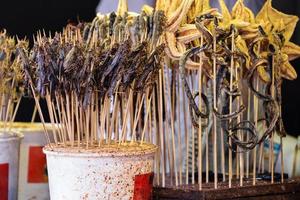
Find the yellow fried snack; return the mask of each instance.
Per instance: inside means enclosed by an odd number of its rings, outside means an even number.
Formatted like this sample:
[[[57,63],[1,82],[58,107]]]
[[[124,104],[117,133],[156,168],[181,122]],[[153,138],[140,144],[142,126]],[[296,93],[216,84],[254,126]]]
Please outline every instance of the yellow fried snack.
[[[232,17],[231,19],[231,15],[228,8],[227,7],[224,1],[225,0],[219,0],[219,4],[221,9],[221,13],[223,17],[223,21],[227,22],[231,21]]]
[[[286,53],[288,56],[289,61],[295,60],[296,59],[300,57],[300,46],[297,45],[289,41],[288,40],[282,48],[282,52]]]
[[[293,80],[297,78],[296,72],[289,62],[291,60],[298,58],[300,55],[300,47],[297,45],[289,41],[290,40],[295,29],[296,25],[298,21],[298,17],[296,16],[285,14],[277,10],[272,7],[272,0],[267,0],[265,4],[257,15],[256,18],[256,23],[260,24],[263,29],[267,35],[270,43],[273,44],[276,49],[277,53],[275,57],[277,64],[280,68],[281,76],[286,79]],[[278,36],[281,35],[281,37]]]
[[[128,12],[128,5],[127,0],[119,0],[118,8],[117,11],[117,15],[122,16],[124,15],[124,13]]]
[[[285,14],[281,12],[280,12],[272,7],[272,2],[271,0],[267,0],[266,2],[256,17],[256,22],[260,24],[263,23],[267,24],[270,23],[274,26],[273,30],[280,31],[282,31],[286,41],[289,41],[295,29],[296,25],[298,21],[298,17],[296,16]],[[281,25],[281,20],[283,21],[283,25]],[[277,29],[280,28],[280,27],[284,29],[284,30]]]
[[[255,22],[255,18],[253,12],[248,8],[244,5],[243,0],[238,0],[234,6],[232,10],[232,18],[234,19],[238,19],[246,22],[253,23]]]
[[[153,13],[154,9],[154,8],[148,5],[144,5],[141,10],[143,10],[141,11],[146,13],[146,15],[151,15]]]

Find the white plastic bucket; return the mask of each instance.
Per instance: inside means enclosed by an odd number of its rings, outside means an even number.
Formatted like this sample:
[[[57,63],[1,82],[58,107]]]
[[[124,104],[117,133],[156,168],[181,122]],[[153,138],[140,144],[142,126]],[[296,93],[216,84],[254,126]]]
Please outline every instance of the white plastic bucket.
[[[44,148],[44,151],[47,156],[48,173],[49,177],[50,196],[52,200],[122,200],[127,200],[131,199],[136,200],[150,200],[151,196],[153,176],[153,169],[154,157],[157,147],[151,144],[143,144],[141,145],[136,143],[132,145],[128,144],[121,145],[108,145],[86,149],[80,148],[68,148],[56,147],[50,148],[49,145]]]
[[[12,123],[11,130],[20,132],[25,136],[21,143],[20,162],[19,175],[19,179],[18,200],[31,200],[35,199],[40,200],[50,200],[48,180],[46,166],[46,157],[42,150],[46,144],[46,140],[43,127],[41,123]],[[51,129],[51,125],[46,125],[46,127],[49,131]]]
[[[6,134],[0,133],[0,200],[17,200],[18,190],[19,165],[19,161],[20,143],[22,138],[21,134]]]

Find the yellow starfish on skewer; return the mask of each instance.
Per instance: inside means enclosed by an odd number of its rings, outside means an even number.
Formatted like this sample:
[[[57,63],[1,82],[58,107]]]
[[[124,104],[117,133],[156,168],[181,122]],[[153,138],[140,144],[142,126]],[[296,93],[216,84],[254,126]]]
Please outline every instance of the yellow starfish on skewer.
[[[293,60],[300,57],[300,47],[290,41],[298,21],[298,17],[296,16],[285,14],[277,10],[272,7],[272,0],[267,0],[266,2],[256,17],[256,23],[260,24],[268,36],[271,43],[275,44],[278,48],[277,50],[278,52],[275,57],[275,59],[280,67],[281,76],[286,79],[293,80],[298,76],[295,70],[292,66],[289,61]],[[278,34],[282,36],[282,38],[278,38]]]

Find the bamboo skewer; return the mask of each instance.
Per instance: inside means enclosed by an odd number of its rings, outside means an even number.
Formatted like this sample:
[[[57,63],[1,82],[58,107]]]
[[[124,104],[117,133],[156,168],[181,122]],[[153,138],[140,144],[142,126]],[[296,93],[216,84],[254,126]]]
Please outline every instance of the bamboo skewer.
[[[224,133],[223,129],[220,130],[221,134],[220,133],[221,137],[221,142],[220,140],[221,144],[221,162],[222,178],[223,182],[227,181],[226,180],[225,164],[225,156],[224,141]]]
[[[198,134],[198,178],[199,190],[202,190],[202,121],[201,116],[199,116],[198,125],[199,123]],[[200,55],[200,59],[198,73],[198,79],[199,101],[198,106],[199,104],[199,109],[203,108],[202,107],[201,95],[202,93],[202,55]],[[201,36],[200,43],[201,47],[203,44],[203,36]]]
[[[81,128],[81,124],[79,122],[79,106],[78,99],[76,96],[75,101],[75,109],[76,107],[75,114],[76,121],[77,127],[76,125],[77,131],[77,143],[78,147],[80,147],[81,137],[80,138]]]
[[[175,180],[175,185],[178,186],[178,173],[176,161],[177,161],[176,151],[175,144],[175,132],[174,115],[175,112],[173,107],[172,105],[170,109],[171,123],[171,132],[172,148],[172,155],[174,168]],[[171,99],[171,93],[169,81],[168,74],[166,76],[166,80],[165,80],[167,84],[166,83],[166,87],[169,89],[167,91]]]
[[[273,185],[274,181],[274,131],[272,131],[270,141],[271,139],[271,145],[269,147],[270,153],[270,157],[271,173],[271,182]],[[272,65],[271,63],[272,69],[272,76],[271,91],[271,95],[273,99],[275,96],[275,68],[274,55],[272,55]]]
[[[43,115],[39,102],[38,98],[37,98],[33,87],[31,83],[30,85],[33,95],[37,108],[37,109],[39,113],[40,119],[41,119],[44,131],[46,134],[46,139],[51,149],[52,149],[52,147],[48,131],[47,130],[45,125],[45,121]]]
[[[209,181],[209,132],[208,128],[206,128],[204,129],[205,139],[205,164],[206,162],[205,167],[205,182],[208,183]],[[203,87],[203,93],[207,93],[208,88],[207,87],[205,91],[205,87]],[[203,83],[207,82],[206,81],[206,77],[204,75],[203,77]],[[209,122],[209,120],[207,119],[205,119],[205,123],[208,124]]]
[[[150,107],[152,99],[152,94],[151,96],[147,103],[147,107],[146,105],[147,109],[145,118],[145,122],[143,130],[141,136],[141,144],[143,144],[145,136],[146,128],[148,124],[148,122],[149,120],[151,124],[151,121],[150,116],[151,116],[150,112],[151,106]]]
[[[31,120],[31,123],[34,123],[36,116],[37,111],[37,107],[35,104],[34,108]]]
[[[16,115],[19,108],[20,103],[22,99],[22,97],[19,97],[17,101],[16,108],[15,106],[14,112],[10,121],[9,129],[10,127],[11,129],[11,125],[15,120]]]
[[[251,91],[252,90],[248,89],[248,97],[247,104],[248,102],[247,108],[248,106],[247,111],[247,119],[250,120],[251,118],[251,111],[250,113],[251,109]],[[249,161],[250,159],[250,152],[248,152],[250,151],[246,152],[246,178],[249,178],[249,169],[250,165],[249,167],[250,163]],[[249,139],[249,135],[247,132],[247,142]],[[255,152],[255,148],[256,148],[255,146],[254,150]]]
[[[186,158],[186,174],[185,172],[186,180],[186,184],[189,184],[189,158],[188,160],[189,154],[189,148],[188,150],[189,144],[189,135],[187,130],[185,130],[185,135],[186,155],[185,154]],[[186,120],[186,116],[184,116],[185,118]],[[185,108],[184,109],[185,111]]]
[[[106,97],[103,101],[103,105],[100,116],[100,123],[101,121],[100,128],[100,134],[98,144],[99,147],[101,147],[102,143],[105,139],[105,123],[107,118],[106,116],[108,111],[108,107],[107,105],[109,100],[106,95]],[[121,141],[119,141],[120,143],[118,144],[121,144]]]
[[[178,121],[177,119],[178,131],[178,143],[179,149],[178,153],[179,167],[179,183],[181,186],[183,182],[182,179],[183,179],[182,172],[183,174],[182,165],[183,164],[182,157],[182,148],[181,137],[182,133],[181,128],[181,106],[180,99],[178,99],[177,112],[177,117]],[[181,96],[180,93],[180,87],[178,87],[177,92],[178,95]]]
[[[58,143],[56,131],[55,123],[53,113],[50,96],[48,93],[46,96],[46,101],[49,112],[49,115],[50,119],[53,132],[54,139],[56,146]]]
[[[131,89],[130,91],[126,107],[125,112],[124,111],[125,115],[123,121],[123,123],[121,133],[121,138],[119,142],[119,146],[121,143],[121,142],[125,142],[126,141],[127,133],[126,135],[127,119],[128,115],[130,107],[131,107],[130,105],[132,104],[133,92]]]
[[[228,176],[229,184],[229,188],[231,188],[232,184],[232,151],[233,150],[229,149],[228,154],[228,165],[229,165],[228,170],[229,178]],[[233,77],[234,59],[233,54],[232,56],[231,54],[230,69],[230,91],[234,90],[233,89]],[[234,34],[234,31],[232,31],[231,40],[231,50],[232,54],[235,52]],[[230,95],[229,100],[229,113],[232,113],[232,102],[233,100],[232,95]],[[230,136],[228,141],[230,147],[231,145],[232,147],[232,141]],[[230,129],[229,134],[229,135],[233,134],[232,133]],[[232,121],[230,118],[229,123],[229,125]]]
[[[217,122],[216,115],[213,115],[213,154],[214,172],[214,188],[217,189],[218,185],[218,176],[217,157]],[[217,109],[217,105],[216,88],[216,74],[217,76],[216,67],[216,57],[214,54],[213,59],[213,106],[216,111]],[[213,35],[213,52],[216,53],[216,37],[214,32]]]
[[[243,153],[239,153],[239,162],[240,178],[239,176],[240,180],[240,184],[241,188],[243,186],[244,170],[244,160]],[[235,81],[240,81],[239,78],[239,76],[237,68],[235,68],[235,75],[237,80]],[[240,107],[241,103],[241,98],[239,97],[237,97],[237,106]],[[238,134],[239,135],[239,139],[242,141],[243,141],[242,134],[240,130]],[[237,119],[237,123],[240,123],[241,121],[241,116],[238,116]],[[243,149],[237,148],[241,151]]]
[[[156,154],[156,166],[155,164],[156,172],[156,182],[158,186],[160,183],[160,175],[161,177],[160,170],[160,166],[161,156],[160,158],[161,153],[160,140],[161,136],[159,124],[157,124],[157,114],[156,110],[157,106],[155,99],[157,99],[156,93],[157,89],[156,91],[152,91],[152,95],[154,100],[153,101],[153,119],[154,129],[156,132],[156,144],[158,144],[158,150]]]
[[[257,147],[255,147],[253,151],[253,185],[256,185],[256,162],[257,158],[256,157],[257,151]],[[253,97],[254,105],[254,123],[257,128],[258,122],[258,100],[256,96]],[[258,91],[259,85],[259,80],[260,79],[256,78],[256,86],[255,86]],[[261,146],[261,149],[263,149],[263,143]]]
[[[115,127],[116,116],[117,118],[118,104],[119,102],[117,97],[117,93],[116,92],[114,98],[113,111],[112,118],[108,133],[108,143],[110,143],[112,135],[112,131],[114,125]]]
[[[192,172],[192,179],[191,183],[194,184],[195,184],[195,129],[193,125],[192,124],[191,131],[192,135],[191,133],[192,139],[191,137],[192,143],[192,167],[191,172],[192,170],[191,174]],[[193,78],[193,74],[191,71],[190,79],[191,85],[191,89],[194,90],[194,83]]]
[[[137,114],[134,120],[133,127],[132,131],[133,130],[131,141],[132,144],[135,140],[136,142],[136,131],[137,125],[139,120],[138,120],[140,117],[143,105],[144,97],[145,99],[145,95],[144,93],[141,99],[140,104],[138,108]]]
[[[163,122],[162,107],[163,109],[163,100],[162,93],[163,95],[162,86],[162,70],[160,70],[159,75],[159,81],[158,86],[159,84],[158,93],[159,102],[158,107],[159,126],[160,136],[160,143],[161,159],[164,161],[161,163],[162,165],[162,187],[165,187],[165,166],[164,159],[165,161],[165,155],[164,150],[165,152],[164,137]]]

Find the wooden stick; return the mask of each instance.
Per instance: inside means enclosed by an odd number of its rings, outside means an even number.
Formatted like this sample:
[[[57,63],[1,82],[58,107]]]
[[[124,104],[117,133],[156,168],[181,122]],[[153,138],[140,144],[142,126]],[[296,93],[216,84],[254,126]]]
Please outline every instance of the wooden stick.
[[[64,130],[63,123],[62,114],[59,103],[59,98],[57,94],[55,95],[56,101],[56,105],[58,112],[58,119],[60,123],[60,127],[59,125],[60,128],[63,140],[63,143],[66,144],[66,133],[65,135]]]
[[[191,129],[192,133],[192,184],[195,184],[195,129],[193,125],[192,125]],[[191,86],[191,90],[194,91],[193,76],[193,75],[191,72],[190,78]]]
[[[185,157],[186,155],[186,175],[185,173],[186,179],[186,184],[189,184],[189,135],[187,130],[185,130],[185,139],[186,153]],[[184,117],[185,121],[187,118],[186,114]],[[187,129],[187,124],[185,124],[185,125]],[[184,98],[185,98],[184,94],[183,97]],[[184,102],[184,106],[186,105]],[[186,106],[189,107],[189,105]],[[184,109],[185,111],[185,108]]]
[[[256,128],[258,125],[258,98],[254,95],[253,94],[254,108],[254,122]],[[253,151],[253,185],[256,185],[256,162],[257,158],[256,157],[257,152],[257,148],[256,145]],[[259,86],[259,80],[260,79],[256,78],[256,90],[258,90]],[[263,151],[263,144],[262,142],[261,148]]]
[[[98,145],[99,148],[101,146],[103,139],[104,141],[105,135],[105,125],[106,113],[108,109],[107,106],[107,96],[105,96],[105,97],[102,104],[103,105],[100,114],[101,112],[100,120],[101,124],[100,125],[100,135]]]
[[[147,121],[147,123],[144,122],[144,124],[147,124],[147,126],[145,130],[145,135],[143,140],[141,141],[145,140],[151,143],[152,144],[154,144],[154,140],[152,132],[152,115],[151,104],[150,100],[152,100],[153,95],[152,94],[152,93],[150,94],[150,90],[151,89],[147,88],[146,93],[146,109],[145,107],[146,111],[146,118],[144,118],[144,121],[148,120]],[[147,138],[146,135],[148,136],[148,140],[145,138]],[[147,110],[149,110],[149,113],[147,113]],[[149,94],[150,96],[150,98],[149,99]],[[147,119],[148,117],[150,119]],[[152,87],[151,90],[153,89]]]
[[[169,112],[167,111],[168,107],[167,104],[168,98],[166,94],[166,92],[169,92],[169,89],[165,88],[169,86],[167,86],[167,82],[165,79],[164,68],[162,68],[161,71],[161,81],[162,89],[160,92],[160,93],[162,96],[162,101],[161,111],[162,113],[164,107],[165,109],[165,120],[163,120],[163,127],[165,127],[165,129],[163,130],[167,131],[167,133],[171,132],[169,124]],[[165,151],[166,158],[165,161],[165,167],[167,167],[167,161],[169,164],[169,168],[171,176],[170,177],[171,184],[173,184],[173,175],[175,170],[174,169],[174,162],[172,151],[172,146],[170,143],[170,141],[169,134],[164,134],[165,138],[164,137]]]
[[[76,123],[77,139],[77,143],[78,147],[80,147],[80,143],[81,141],[80,137],[81,129],[81,123],[78,121],[80,121],[79,118],[79,106],[78,97],[76,97],[75,100],[75,117]]]
[[[37,107],[35,104],[34,108],[31,120],[31,123],[34,123],[36,116],[37,111]],[[38,98],[39,100],[39,97]]]
[[[119,119],[120,117],[118,116],[122,114],[118,112],[120,111],[121,112],[122,112],[120,108],[121,103],[122,104],[122,99],[120,103],[120,101],[118,96],[115,97],[119,100],[118,101],[116,109],[116,113],[117,113],[116,115],[114,129],[114,137],[115,143],[117,143],[119,139]]]
[[[0,96],[1,94],[0,108],[0,120],[3,121],[4,119],[4,113],[3,109],[5,102],[5,94],[1,93]]]
[[[98,133],[100,128],[98,127],[100,127],[99,124],[99,96],[98,92],[95,92],[95,107],[96,105],[95,110],[95,124],[96,122],[95,127],[94,140],[97,144],[98,140]]]
[[[85,128],[86,144],[86,149],[90,148],[89,147],[90,133],[90,127],[89,129],[90,123],[90,107],[88,106],[85,111],[85,124],[86,122]]]
[[[244,170],[244,160],[243,153],[239,153],[239,163],[240,177],[239,176],[240,180],[240,186],[243,186]],[[235,69],[236,80],[240,82],[239,77],[237,66]],[[238,95],[237,100],[237,107],[240,107],[241,105],[241,101],[242,101],[240,97]],[[241,131],[238,131],[238,136],[241,141],[243,141],[243,137]],[[241,121],[241,116],[240,114],[237,118],[237,123],[240,123]],[[243,149],[239,148],[237,148],[241,151]]]
[[[13,107],[12,100],[12,96],[13,95],[9,94],[8,102],[6,108],[6,113],[4,119],[4,128],[5,132],[7,128],[6,126],[9,119],[9,114],[11,110],[11,104]],[[10,88],[13,88],[15,82],[15,78],[13,78],[12,83],[11,82]]]
[[[71,130],[68,128],[70,128],[68,124],[68,121],[66,112],[65,108],[64,104],[65,105],[63,101],[63,99],[60,95],[60,101],[62,113],[63,124],[64,124],[66,134],[64,135],[67,135],[69,139],[70,142],[72,136],[71,135]]]
[[[199,190],[202,190],[202,121],[201,116],[199,116],[198,125],[199,123],[198,134],[198,180]],[[200,56],[200,62],[198,72],[198,81],[199,101],[198,105],[200,110],[202,107],[202,103],[201,99],[202,89],[202,53]],[[200,42],[200,46],[204,45],[203,44],[203,36],[201,36]]]
[[[158,150],[156,154],[156,163],[155,167],[156,171],[156,182],[158,186],[160,182],[160,167],[161,159],[160,154],[161,156],[161,151],[160,140],[161,133],[160,132],[159,121],[157,121],[157,114],[156,110],[157,106],[156,103],[156,99],[158,99],[156,95],[156,93],[153,89],[152,93],[153,97],[153,119],[154,129],[156,133],[156,143],[158,146]],[[158,91],[157,89],[156,91]]]
[[[247,107],[247,120],[251,121],[251,91],[252,90],[248,89],[248,99],[247,104],[248,102]],[[246,152],[246,178],[249,178],[249,166],[250,152],[248,152],[250,151]],[[247,132],[247,141],[249,141],[249,135]]]
[[[105,110],[106,115],[106,119],[105,122],[106,120],[105,132],[103,133],[106,133],[105,137],[107,144],[110,144],[110,141],[108,135],[110,124],[112,123],[111,120],[111,112],[110,114],[111,103],[110,98],[107,98],[107,103],[105,107],[106,111]]]
[[[73,123],[75,123],[74,114],[74,105],[75,107],[74,102],[74,97],[75,99],[74,94],[74,92],[71,92],[71,129],[73,137],[72,140],[73,138],[73,144],[75,141],[75,126],[74,128],[75,124]]]
[[[114,100],[113,111],[112,118],[110,126],[108,133],[108,143],[110,143],[112,135],[112,131],[113,127],[115,124],[116,116],[117,118],[118,104],[119,103],[118,100],[117,94],[116,92],[114,96]]]
[[[70,103],[70,98],[69,94],[66,93],[66,111],[67,121],[68,131],[71,133],[69,133],[71,145],[73,148],[74,144],[74,132],[72,132],[71,122],[71,118]]]
[[[90,109],[90,138],[89,142],[91,146],[92,147],[93,147],[95,135],[95,131],[96,121],[94,105],[95,98],[95,94],[93,93],[92,92],[90,103],[88,106],[88,109]],[[75,36],[76,38],[76,35]],[[71,119],[72,121],[72,118]]]
[[[183,179],[182,172],[183,174],[182,166],[183,162],[182,153],[182,149],[181,134],[182,136],[181,127],[181,104],[179,96],[180,98],[181,96],[180,91],[180,87],[177,87],[177,94],[179,95],[177,99],[178,104],[177,105],[177,116],[178,132],[178,145],[179,147],[177,148],[178,150],[179,169],[179,184],[182,185],[182,177]]]
[[[271,144],[269,150],[270,150],[271,158],[270,156],[271,172],[271,182],[273,185],[274,181],[274,131],[272,131],[270,141],[271,139]],[[272,78],[271,93],[273,99],[275,96],[275,66],[274,55],[272,55]]]
[[[233,76],[234,70],[233,72],[234,64],[234,60],[233,53],[235,52],[235,48],[234,31],[232,31],[231,42],[231,48],[232,56],[231,54],[230,77],[230,91],[234,90],[233,89]],[[229,184],[229,188],[231,188],[232,184],[232,151],[233,150],[229,149],[228,154],[228,170],[229,178],[228,176]],[[229,113],[232,113],[232,103],[233,99],[231,94],[229,97]],[[230,136],[228,142],[230,147],[231,145],[232,147],[232,141]],[[229,121],[229,124],[233,123],[232,122],[231,118]],[[231,129],[229,132],[229,135],[233,134],[232,133]]]
[[[224,133],[223,129],[220,130],[221,136],[221,162],[222,178],[223,182],[227,181],[226,180],[225,164],[225,154],[224,139]]]
[[[163,125],[163,92],[162,88],[163,86],[162,79],[162,75],[163,71],[162,68],[159,72],[159,84],[158,93],[159,101],[158,105],[159,127],[160,132],[161,152],[162,176],[162,187],[165,187],[165,155],[164,151],[165,149],[164,140],[165,142],[164,137],[165,135]]]
[[[150,107],[152,99],[152,94],[151,96],[148,102],[147,101],[147,106],[146,106],[147,108],[146,113],[144,126],[141,136],[141,144],[143,144],[146,130],[146,128],[148,124],[148,119],[150,119],[150,114],[149,116],[151,105]]]
[[[10,121],[9,129],[10,127],[11,129],[11,125],[15,120],[16,115],[18,111],[18,110],[22,97],[19,97],[17,101],[16,107],[15,107],[13,115]]]
[[[136,128],[139,120],[138,119],[140,118],[141,110],[142,112],[143,103],[145,95],[144,93],[140,102],[140,103],[137,114],[134,120],[133,130],[131,142],[132,145],[135,140],[136,142]]]
[[[130,106],[132,103],[133,95],[133,91],[130,89],[129,97],[128,98],[126,107],[125,112],[125,116],[124,116],[122,128],[121,133],[121,138],[119,142],[119,146],[121,143],[121,142],[125,142],[126,140],[126,136],[127,136],[126,132],[127,128],[126,129],[127,125],[127,120],[128,114],[130,107]]]
[[[63,143],[65,146],[65,142],[63,138],[62,131],[60,127],[60,122],[57,115],[55,107],[53,102],[52,100],[51,105],[53,111],[55,124],[56,124],[55,129],[56,129],[58,133],[59,141]]]
[[[33,87],[32,84],[28,84],[30,85],[33,96],[38,110],[40,118],[42,122],[43,128],[46,135],[46,139],[48,144],[50,148],[51,150],[52,148],[51,142],[48,131],[47,130],[45,125],[45,121],[43,115],[39,102],[39,101],[36,95]]]
[[[46,97],[45,97],[48,110],[51,124],[52,127],[54,140],[56,145],[58,144],[56,130],[54,118],[53,113],[54,111],[52,110],[51,99],[49,92],[47,90],[47,94]]]
[[[175,130],[174,115],[175,111],[173,106],[172,105],[170,109],[171,123],[171,135],[172,141],[173,163],[174,167],[175,181],[175,185],[178,186],[178,173],[176,161],[177,161],[176,151],[175,142]],[[169,95],[170,101],[171,99],[171,90],[168,73],[167,72],[166,79],[166,86],[168,89],[167,91]]]
[[[10,109],[11,107],[12,102],[11,104],[12,100],[11,94],[8,101],[8,102],[6,106],[4,121],[4,129],[6,133],[7,128],[7,124],[10,110],[12,109]]]
[[[216,115],[213,115],[213,154],[214,172],[214,188],[217,189],[218,179],[217,154],[217,122]],[[217,110],[217,105],[216,88],[216,74],[217,76],[216,69],[216,57],[214,54],[213,59],[213,98],[213,105],[215,110]],[[213,35],[213,52],[216,53],[216,37],[214,32]]]

